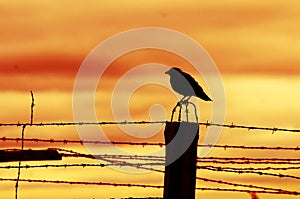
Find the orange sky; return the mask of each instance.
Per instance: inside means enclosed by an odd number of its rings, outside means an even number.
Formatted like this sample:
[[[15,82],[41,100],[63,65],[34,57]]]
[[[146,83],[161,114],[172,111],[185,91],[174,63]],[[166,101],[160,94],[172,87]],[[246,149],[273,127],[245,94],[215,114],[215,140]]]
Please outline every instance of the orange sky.
[[[30,100],[29,91],[33,90],[36,98],[35,121],[39,122],[56,121],[73,121],[72,108],[72,93],[74,81],[80,65],[93,48],[112,35],[134,28],[153,26],[173,29],[189,36],[198,42],[205,48],[217,65],[223,79],[227,104],[226,122],[250,125],[299,128],[300,107],[298,102],[300,81],[300,25],[300,2],[296,0],[264,1],[253,0],[249,1],[232,0],[224,1],[136,1],[78,1],[8,1],[0,0],[0,122],[28,121]],[[205,91],[209,91],[200,75],[195,73],[184,60],[170,53],[154,50],[145,50],[131,53],[123,56],[112,64],[103,76],[103,84],[98,88],[96,96],[97,115],[100,120],[111,120],[110,95],[119,77],[128,70],[138,65],[153,62],[169,65],[178,65],[188,72],[192,73],[203,86]],[[96,187],[31,184],[21,183],[20,190],[20,198],[39,198],[44,194],[59,193],[65,198],[99,198],[139,196],[162,196],[162,190],[147,190],[132,188]],[[57,179],[65,179],[83,181],[114,181],[138,183],[162,184],[163,179],[161,174],[149,173],[146,177],[136,174],[124,173],[109,169],[97,170],[69,169],[71,170],[49,169],[37,169],[23,172],[23,177]],[[218,143],[225,144],[298,146],[299,135],[283,134],[274,135],[258,132],[255,138],[246,131],[241,132],[224,130]],[[169,119],[171,109],[176,102],[173,93],[160,88],[151,88],[151,97],[143,97],[149,94],[149,87],[139,89],[130,105],[134,119],[149,119],[148,108],[154,103],[161,104],[165,109]],[[287,189],[296,190],[298,181],[267,178],[238,177],[231,175],[217,175],[217,179],[221,178],[225,180],[276,187],[278,184]],[[78,139],[78,133],[72,128],[47,128],[27,128],[26,137],[34,137],[49,138],[49,131],[54,138]],[[248,194],[205,192],[197,192],[198,198],[250,198]],[[230,156],[257,156],[257,152],[245,151],[231,151],[215,150],[209,155]],[[14,197],[14,183],[0,182],[1,195],[8,199]],[[201,121],[210,120],[212,105],[199,101],[201,109]],[[20,129],[10,128],[0,128],[0,137],[16,137],[20,135]],[[0,176],[16,177],[16,171],[0,170]],[[0,143],[0,148],[19,147],[19,144],[12,142]],[[47,144],[29,144],[25,146],[45,148],[55,146]],[[286,196],[259,195],[259,198],[291,198]],[[265,152],[259,155],[284,156],[284,153]],[[126,140],[127,137],[109,134],[114,140]],[[204,172],[199,175],[215,178],[214,173]],[[201,129],[200,143],[205,138],[206,129]],[[155,141],[162,141],[162,134],[150,138]],[[217,185],[198,182],[199,187]],[[86,151],[83,147],[72,145],[77,150]],[[74,160],[65,160],[64,163],[72,162]],[[148,149],[138,148],[140,152]],[[116,133],[118,129],[111,127]],[[166,97],[160,97],[163,92]]]
[[[298,61],[299,44],[298,37],[300,30],[298,25],[299,15],[297,1],[263,1],[250,1],[246,2],[231,0],[216,4],[212,2],[194,2],[190,1],[183,3],[179,1],[152,1],[141,4],[137,1],[128,1],[121,6],[114,2],[107,1],[84,3],[80,1],[47,1],[39,2],[31,1],[24,3],[9,1],[1,1],[1,31],[0,35],[1,73],[16,73],[28,74],[44,72],[44,73],[75,74],[82,60],[96,45],[111,35],[133,28],[148,26],[157,26],[169,28],[182,32],[192,37],[205,47],[212,56],[223,73],[230,72],[240,72],[289,73],[299,72]]]

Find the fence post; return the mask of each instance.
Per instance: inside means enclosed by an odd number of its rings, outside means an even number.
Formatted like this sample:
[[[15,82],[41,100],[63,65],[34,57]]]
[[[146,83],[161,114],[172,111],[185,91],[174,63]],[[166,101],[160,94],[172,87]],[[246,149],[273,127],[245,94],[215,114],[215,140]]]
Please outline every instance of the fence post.
[[[166,148],[166,161],[165,166],[164,187],[164,191],[163,195],[164,199],[195,199],[196,177],[197,151],[197,145],[199,137],[199,127],[198,123],[182,122],[167,122],[166,127],[164,132]]]

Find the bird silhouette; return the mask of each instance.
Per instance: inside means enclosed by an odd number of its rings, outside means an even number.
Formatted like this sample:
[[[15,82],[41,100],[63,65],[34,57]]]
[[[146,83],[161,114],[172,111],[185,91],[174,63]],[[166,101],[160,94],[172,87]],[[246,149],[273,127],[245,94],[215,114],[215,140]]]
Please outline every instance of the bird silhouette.
[[[212,101],[206,94],[203,90],[203,89],[193,77],[187,73],[183,72],[180,68],[174,67],[165,72],[166,75],[167,73],[170,77],[170,83],[173,89],[173,90],[182,95],[183,95],[183,98],[177,103],[182,103],[187,102],[193,96],[195,96],[205,101]]]

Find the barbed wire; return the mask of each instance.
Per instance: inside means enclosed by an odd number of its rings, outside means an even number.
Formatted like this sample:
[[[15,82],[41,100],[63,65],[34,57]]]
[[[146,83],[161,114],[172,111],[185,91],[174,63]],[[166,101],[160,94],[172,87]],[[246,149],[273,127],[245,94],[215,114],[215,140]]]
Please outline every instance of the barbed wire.
[[[128,155],[110,155],[106,154],[100,155],[82,154],[71,150],[59,149],[57,150],[68,152],[68,154],[62,154],[62,156],[67,157],[81,157],[93,159],[105,159],[109,158],[118,160],[118,166],[134,166],[140,167],[143,165],[149,165],[153,166],[158,165],[164,165],[164,156],[140,156],[134,155],[136,156]],[[198,169],[205,169],[215,171],[233,172],[241,174],[244,173],[252,173],[262,175],[267,175],[276,176],[282,178],[290,178],[299,179],[298,176],[287,175],[283,174],[265,173],[257,170],[260,168],[247,168],[242,169],[229,167],[224,167],[202,166],[197,166]],[[265,161],[262,163],[263,158],[246,158],[249,159],[259,160],[258,162],[254,162],[249,160],[241,163],[255,163],[264,164],[266,163],[271,164],[278,164],[278,160],[287,160],[285,159],[279,159],[277,158],[275,162],[268,160],[271,158],[267,158],[267,162]],[[125,163],[121,163],[120,160],[129,160],[158,161],[161,163]],[[297,169],[300,167],[277,168],[273,168],[267,167],[260,170],[280,170]],[[216,157],[206,157],[211,162],[216,162],[219,160],[210,160]],[[243,158],[230,158],[232,163],[232,159],[238,159],[246,160]],[[296,164],[289,162],[281,162],[287,164]],[[219,159],[223,159],[227,160],[229,158],[216,158]],[[200,159],[198,159],[198,162],[204,162]],[[223,162],[224,164],[228,163],[227,161]],[[109,165],[116,164],[115,162]],[[296,160],[294,159],[287,159],[290,160]],[[270,160],[275,160],[273,158]],[[206,163],[208,161],[204,161]]]
[[[253,146],[235,145],[210,145],[212,144],[205,145],[201,144],[203,145],[198,145],[198,147],[202,147],[217,148],[224,148],[224,150],[229,149],[240,149],[257,150],[284,150],[299,151],[300,149],[300,147],[299,146],[293,147],[286,147],[278,146],[274,147],[266,146]]]
[[[27,125],[25,123],[23,126],[22,124],[21,139],[21,151],[19,161],[18,168],[18,172],[15,187],[15,199],[18,199],[18,190],[20,177],[21,171],[21,164],[23,157],[24,143],[25,133],[25,129]],[[34,124],[33,123],[34,112],[33,110],[35,105],[34,102],[34,95],[32,91],[30,91],[31,97],[31,104],[30,121],[30,125]]]
[[[199,158],[199,157],[196,159],[201,160],[207,159],[211,160],[209,159],[220,160],[237,160],[250,161],[254,160],[255,161],[298,161],[296,162],[300,161],[300,158],[259,158],[243,157],[215,157],[211,156],[213,157],[203,157]]]
[[[247,170],[239,170],[229,169],[225,169],[221,167],[211,167],[207,166],[205,167],[197,166],[197,169],[204,169],[213,171],[224,172],[231,172],[240,174],[247,173],[251,173],[261,175],[266,175],[273,176],[281,178],[287,178],[300,179],[300,177],[291,175],[283,174],[268,173],[259,171]],[[101,158],[107,159],[109,156],[105,156],[101,156]],[[211,159],[213,157],[208,157],[208,159]],[[128,156],[123,156],[126,158],[128,158]],[[160,156],[154,156],[155,158]],[[118,156],[122,158],[124,157],[120,156]],[[114,156],[110,156],[111,159],[111,157],[113,157]]]
[[[34,104],[34,95],[32,91],[30,91],[31,97],[31,108],[30,121],[30,125],[34,124],[33,123],[34,111],[35,102]]]
[[[270,164],[283,165],[281,164],[290,165],[299,165],[300,163],[300,162],[294,162],[278,161],[277,162],[271,161],[263,161],[265,162],[259,161],[246,161],[248,162],[242,161],[237,161],[233,160],[227,161],[211,160],[198,160],[197,162],[201,163],[205,163],[222,164],[234,164],[241,165],[248,164],[246,165],[251,164]]]
[[[84,168],[91,167],[98,167],[119,166],[127,166],[134,167],[142,169],[150,170],[158,172],[164,173],[164,171],[150,168],[143,167],[143,166],[147,166],[162,165],[161,163],[131,163],[125,162],[127,163],[121,162],[123,163],[116,162],[116,163],[96,164],[88,164],[84,163],[78,164],[54,164],[34,165],[25,165],[20,168],[24,168],[26,169],[35,168],[49,168],[53,167],[56,168],[63,167],[61,168],[74,167],[80,167]],[[201,180],[205,182],[211,182],[221,184],[232,185],[230,186],[241,187],[254,188],[259,189],[276,191],[284,193],[293,194],[297,192],[295,191],[291,191],[282,189],[266,187],[253,185],[249,185],[237,183],[233,183],[220,180],[215,180],[201,177],[197,177],[197,180]],[[0,168],[11,169],[18,168],[18,166],[1,166]],[[300,191],[299,193],[296,194],[300,194]]]
[[[300,159],[296,158],[258,158],[236,157],[203,157],[201,158],[197,158],[197,162],[200,163],[205,163],[226,164],[286,164],[299,165],[300,163]],[[149,160],[153,161],[157,161],[164,162],[166,157],[162,156],[140,155],[122,155],[118,154],[114,155],[110,154],[84,154],[73,151],[57,148],[53,148],[51,149],[56,149],[65,152],[69,152],[67,153],[59,153],[64,157],[83,158],[96,159],[109,158],[113,159],[132,160],[149,161]]]
[[[260,171],[246,170],[241,170],[229,169],[225,169],[221,167],[216,168],[214,167],[202,167],[197,166],[197,169],[204,169],[213,171],[222,172],[228,172],[242,174],[250,173],[260,175],[260,176],[265,175],[277,177],[282,178],[291,178],[295,179],[300,180],[300,177],[298,176],[296,176],[284,174],[279,173],[279,174],[272,173],[268,173]]]
[[[147,124],[163,124],[171,122],[169,121],[104,121],[100,122],[48,122],[42,123],[44,122],[38,123],[24,123],[20,122],[16,123],[0,123],[0,126],[20,126],[24,125],[37,126],[72,126],[93,125],[126,125]],[[208,122],[199,122],[198,125],[208,127],[213,126],[222,127],[232,129],[236,128],[239,129],[247,129],[248,131],[253,130],[259,130],[272,131],[272,133],[279,131],[286,132],[300,132],[300,129],[290,129],[286,128],[268,127],[251,126],[243,125],[237,125],[233,123],[229,124],[222,124],[210,122],[206,121]]]
[[[265,190],[251,190],[245,189],[247,190],[241,189],[234,189],[218,188],[196,188],[196,190],[207,191],[213,191],[230,192],[240,192],[253,193],[257,193],[274,194],[278,194],[295,195],[300,195],[300,193],[298,192],[288,192]]]
[[[148,160],[157,161],[164,161],[164,157],[162,156],[140,156],[134,155],[136,156],[128,155],[110,155],[106,154],[102,155],[97,155],[83,154],[72,151],[71,150],[72,154],[63,154],[63,156],[70,157],[86,157],[94,159],[98,158],[99,159],[105,159],[109,158],[118,159],[124,160],[123,159],[150,161]],[[197,169],[204,169],[213,171],[224,172],[231,172],[241,174],[247,173],[251,173],[260,175],[264,175],[275,176],[281,178],[289,178],[300,179],[300,177],[291,175],[283,174],[268,173],[260,171],[246,170],[226,169],[227,168],[217,167],[208,167],[210,166],[203,167],[197,166]],[[221,160],[241,160],[251,162],[252,160],[260,162],[262,162],[266,160],[270,162],[274,160],[276,165],[278,161],[282,161],[283,160],[292,161],[296,160],[299,161],[299,159],[271,158],[234,158],[212,157],[204,157],[202,158],[198,158],[197,162],[198,160],[202,161],[206,159],[211,161],[212,160],[216,161]],[[60,149],[60,150],[65,151],[64,149]]]
[[[253,185],[248,185],[244,184],[234,183],[218,180],[208,179],[206,178],[196,177],[197,180],[207,181],[216,183],[220,184],[224,184],[228,185],[244,187],[251,188],[257,188],[262,189],[265,191],[277,191],[280,193],[292,194],[293,195],[298,194],[296,195],[300,194],[300,192],[293,191],[289,191],[281,189],[266,187],[259,186]],[[147,167],[142,166],[142,165],[137,166],[134,164],[131,165],[131,166],[140,169],[144,169],[148,170],[153,171],[164,173],[164,171]],[[105,161],[109,161],[108,162],[112,163],[115,161],[108,160],[104,158],[102,159]],[[128,164],[128,162],[124,161],[123,161],[120,163]],[[292,176],[286,175],[282,176],[283,177],[290,177]],[[199,169],[199,167],[196,168]],[[130,166],[130,162],[129,165]]]
[[[275,164],[282,165],[280,164],[293,165],[299,165],[300,163],[299,161],[291,161],[287,160],[281,161],[263,160],[234,160],[236,159],[228,160],[223,160],[205,159],[198,159],[197,162],[200,163],[206,163],[223,164]]]
[[[20,181],[27,182],[53,183],[58,184],[79,184],[105,186],[123,186],[132,187],[155,188],[164,188],[160,185],[133,184],[127,183],[93,182],[56,180],[50,180],[20,179],[21,168],[61,167],[73,167],[77,166],[88,167],[127,166],[161,172],[163,171],[144,166],[159,166],[164,165],[165,156],[150,156],[114,155],[102,154],[98,155],[78,153],[78,152],[71,150],[56,148],[63,157],[81,157],[93,159],[100,159],[109,163],[103,164],[65,164],[59,165],[55,164],[41,165],[21,165],[24,146],[24,142],[40,142],[61,143],[65,144],[72,143],[78,143],[82,144],[86,143],[95,144],[119,144],[148,146],[150,145],[163,147],[166,144],[160,143],[148,143],[126,142],[120,142],[116,141],[112,142],[87,141],[81,140],[57,140],[53,139],[25,138],[24,134],[26,126],[67,126],[90,125],[126,125],[149,124],[164,124],[170,121],[127,121],[121,122],[117,121],[89,122],[58,122],[34,123],[34,97],[31,90],[31,111],[29,123],[0,123],[0,127],[4,127],[13,126],[22,127],[22,138],[9,138],[3,137],[0,141],[22,141],[19,166],[0,166],[0,168],[7,169],[18,168],[18,175],[16,179],[10,178],[0,178],[0,181],[16,181],[15,198],[18,199],[18,187]],[[243,162],[246,164],[300,164],[300,159],[294,158],[249,158],[241,157],[205,157],[196,159],[198,163],[206,163],[210,162],[226,164],[230,163],[239,164]],[[300,195],[300,192],[283,190],[281,189],[235,183],[198,177],[197,180],[222,184],[251,188],[250,190],[242,189],[202,188],[201,186],[195,190],[205,190],[238,192],[279,194]],[[250,173],[264,175],[276,176],[282,178],[289,178],[300,179],[300,177],[291,175],[270,173],[259,171],[255,168],[213,167],[215,166],[197,166],[197,169],[204,169],[221,172],[232,172],[240,174],[245,173]],[[300,132],[300,129],[293,129],[270,127],[247,126],[243,125],[210,123],[207,121],[206,123],[200,122],[198,125],[208,127],[215,126],[232,129],[235,128],[239,129],[272,131],[272,133],[279,131],[286,132]],[[262,150],[287,150],[300,151],[299,147],[277,147],[255,146],[227,145],[198,145],[198,147],[212,147],[228,149],[228,148]],[[261,170],[276,170],[299,169],[299,167],[287,167],[283,168],[265,167]],[[154,162],[132,163],[123,160],[155,161]],[[261,189],[259,190],[251,190],[253,189]]]
[[[257,188],[265,190],[277,191],[282,192],[289,192],[289,194],[293,194],[297,192],[293,191],[289,191],[281,189],[272,188],[259,186],[251,185],[241,184],[237,183],[233,183],[219,180],[215,180],[206,178],[196,177],[197,180],[201,180],[207,182],[207,181],[216,183],[221,184],[231,185],[236,187],[237,186],[251,188]],[[137,166],[133,164],[132,166],[138,168],[138,169],[142,169],[164,173],[164,171],[147,167],[141,166]],[[102,159],[105,161],[112,162],[112,161],[106,159]],[[125,161],[124,161],[121,162],[127,164],[129,163]]]
[[[146,166],[161,166],[165,164],[163,163],[152,162],[148,163],[129,163],[117,162],[117,161],[114,163],[107,163],[105,164],[101,163],[97,164],[89,163],[85,163],[67,164],[52,164],[34,165],[24,165],[20,167],[26,169],[37,168],[52,168],[50,167],[58,168],[63,167],[61,168],[74,167],[83,167],[81,168],[90,167],[101,167],[116,166],[121,167],[125,166],[129,166],[133,167],[133,166],[137,167]],[[0,169],[13,169],[20,168],[17,166],[15,166],[9,165],[7,166],[0,166]]]
[[[126,155],[112,155],[106,154],[98,155],[80,154],[74,154],[60,153],[62,156],[63,157],[81,158],[96,159],[109,158],[114,159],[131,160],[136,160],[147,161],[151,160],[152,161],[157,161],[164,162],[165,160],[163,156],[142,156],[132,155],[134,156]]]
[[[229,169],[239,171],[248,170],[252,171],[251,170],[257,171],[266,170],[280,170],[284,171],[291,170],[299,170],[300,168],[300,166],[293,166],[291,167],[244,167],[240,168],[234,167],[221,167],[223,169]],[[206,168],[208,167],[217,169],[220,167],[213,166],[199,166],[197,167]]]
[[[300,164],[300,159],[296,158],[258,158],[240,157],[203,157],[197,159],[197,162],[202,163],[207,163],[226,164],[296,164],[296,165]]]
[[[51,148],[49,149],[54,149],[63,152],[68,152],[66,153],[61,153],[59,154],[63,156],[61,157],[81,157],[93,159],[111,158],[114,159],[122,159],[137,160],[141,160],[150,161],[148,160],[155,161],[159,161],[163,162],[165,161],[165,157],[163,156],[143,155],[122,155],[118,154],[114,155],[110,154],[85,154],[77,152],[72,150],[68,150],[59,148]]]
[[[228,164],[226,163],[247,164],[279,164],[277,163],[284,164],[300,164],[300,158],[260,158],[238,157],[203,157],[199,158],[198,156],[197,161],[197,162],[202,163],[210,163],[212,162],[217,163],[221,163]],[[150,161],[148,160],[157,161],[165,161],[165,157],[163,156],[140,155],[127,155],[113,154],[115,155],[109,154],[84,154],[73,151],[72,150],[70,155],[70,153],[62,153],[60,154],[64,157],[82,157],[94,159],[101,158],[127,159],[134,160],[141,160]],[[52,149],[56,149],[61,151],[70,152],[70,150],[66,150],[58,148],[50,148]]]
[[[23,158],[24,142],[25,131],[26,125],[23,125],[22,128],[21,134],[22,140],[21,147],[21,151],[19,160],[18,169],[17,177],[15,187],[15,199],[19,198],[18,197],[18,192],[19,182],[21,170],[21,163]]]
[[[68,144],[93,144],[98,145],[96,144],[103,145],[127,145],[148,146],[157,146],[161,147],[165,146],[165,143],[157,142],[139,142],[117,141],[113,141],[107,142],[103,141],[91,140],[77,140],[59,139],[55,139],[51,138],[47,139],[35,138],[26,138],[25,137],[24,142],[47,143],[61,143],[65,145]],[[196,146],[204,148],[223,148],[224,150],[229,149],[235,149],[256,150],[285,150],[296,151],[300,151],[300,147],[299,146],[293,147],[286,147],[278,146],[274,147],[266,146],[255,146],[233,145],[221,145],[203,144],[199,144]],[[5,137],[0,138],[0,141],[14,141],[19,142],[23,139],[19,138],[17,138],[7,137],[3,136]]]
[[[118,183],[100,182],[92,182],[74,181],[55,180],[45,180],[27,179],[19,179],[19,181],[28,182],[36,182],[45,183],[64,184],[69,184],[73,185],[77,184],[86,185],[97,185],[116,186],[114,187],[120,186],[133,187],[152,188],[163,188],[163,186],[161,185],[156,185],[138,184],[122,183]],[[16,179],[12,178],[0,178],[0,181],[16,181]]]
[[[209,179],[207,178],[198,177],[195,179],[200,180],[201,180],[205,182],[211,182],[220,184],[224,184],[237,187],[241,187],[252,188],[260,189],[274,191],[283,192],[293,194],[297,191],[290,191],[282,189],[266,187],[262,186],[252,185],[236,183],[233,183],[220,180]],[[297,192],[298,195],[300,192]]]
[[[80,185],[91,185],[104,186],[125,187],[131,187],[152,188],[156,188],[160,189],[165,187],[161,185],[138,184],[124,183],[120,183],[100,182],[96,182],[76,181],[54,180],[31,179],[19,179],[19,181],[31,183],[46,183],[59,184]],[[219,188],[215,188],[197,187],[196,190],[207,191],[213,191],[234,192],[243,192],[250,193],[254,192],[256,193],[277,194],[296,195],[300,195],[300,192],[293,192],[280,190],[276,191],[268,190],[258,190],[238,189],[231,189]],[[0,178],[0,181],[16,181],[16,179],[12,178]]]
[[[40,168],[61,167],[65,167],[63,168],[72,167],[96,167],[117,166],[136,166],[140,168],[142,167],[140,166],[161,166],[166,164],[164,163],[155,162],[145,163],[122,163],[118,161],[115,162],[117,163],[103,164],[82,163],[78,164],[53,164],[33,165],[26,165],[20,166],[21,169],[22,168],[28,169],[31,168]],[[256,171],[265,170],[285,170],[283,171],[290,170],[299,170],[300,166],[296,167],[261,167],[255,168],[249,167],[245,168],[227,167],[204,166],[197,166],[198,169],[214,168],[214,169],[218,170],[219,168],[224,169],[240,171],[247,170],[252,170]],[[0,169],[14,169],[18,168],[20,167],[19,166],[7,165],[9,166],[0,166]]]

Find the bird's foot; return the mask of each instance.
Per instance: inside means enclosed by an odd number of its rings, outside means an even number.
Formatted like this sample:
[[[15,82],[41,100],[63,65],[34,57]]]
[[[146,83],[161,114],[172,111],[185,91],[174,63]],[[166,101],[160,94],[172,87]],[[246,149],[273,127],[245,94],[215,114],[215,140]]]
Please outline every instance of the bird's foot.
[[[190,103],[188,99],[186,100],[182,100],[180,103],[183,105],[188,105]]]
[[[182,105],[186,105],[187,106],[190,102],[189,101],[191,97],[192,96],[185,96],[177,103],[179,104],[180,103]]]

